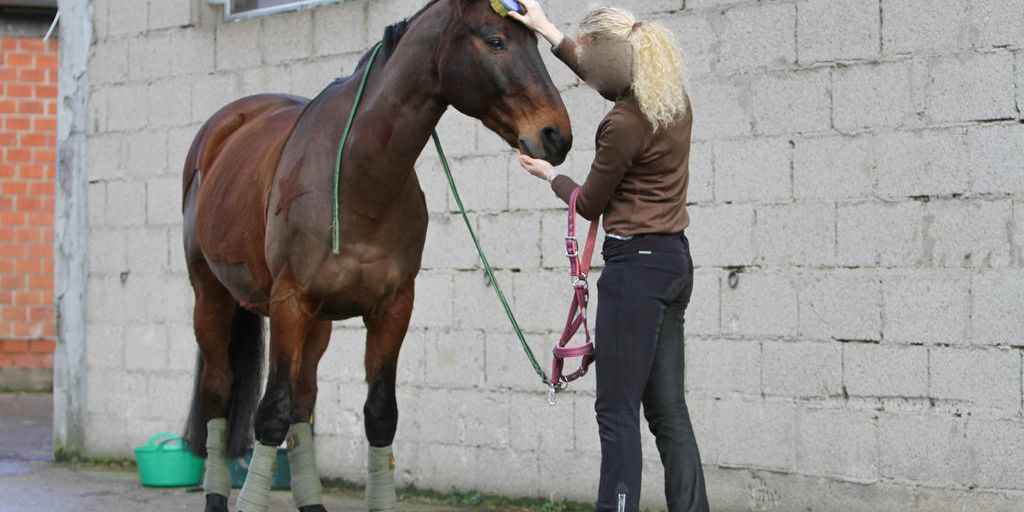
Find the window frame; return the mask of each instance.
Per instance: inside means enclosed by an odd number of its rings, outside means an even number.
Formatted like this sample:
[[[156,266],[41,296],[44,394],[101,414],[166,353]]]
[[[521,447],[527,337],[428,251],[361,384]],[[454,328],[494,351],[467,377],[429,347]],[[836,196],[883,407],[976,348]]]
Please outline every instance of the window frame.
[[[222,5],[224,10],[224,20],[227,21],[258,17],[297,10],[325,4],[339,3],[346,0],[291,0],[289,3],[276,6],[257,9],[235,13],[231,9],[231,0],[209,0],[209,3],[215,5]]]

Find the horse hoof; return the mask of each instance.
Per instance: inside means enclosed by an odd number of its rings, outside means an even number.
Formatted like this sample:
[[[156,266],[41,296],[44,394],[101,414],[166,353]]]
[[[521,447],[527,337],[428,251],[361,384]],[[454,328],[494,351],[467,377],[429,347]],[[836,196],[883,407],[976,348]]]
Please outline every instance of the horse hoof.
[[[317,504],[315,505],[311,505],[298,508],[300,512],[327,512],[327,511],[322,504]]]
[[[206,495],[206,503],[205,512],[229,512],[228,505],[228,498],[225,496],[211,493]]]

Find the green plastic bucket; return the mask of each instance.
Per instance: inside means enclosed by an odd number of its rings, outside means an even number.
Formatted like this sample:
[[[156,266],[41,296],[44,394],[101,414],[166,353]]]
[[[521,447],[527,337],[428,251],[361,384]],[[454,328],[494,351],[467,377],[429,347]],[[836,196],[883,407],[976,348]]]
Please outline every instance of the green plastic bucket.
[[[276,455],[276,459],[273,466],[272,490],[290,490],[291,486],[291,475],[287,449],[283,448],[278,448]],[[249,448],[243,457],[230,459],[228,465],[232,480],[232,484],[234,488],[241,488],[245,481],[252,456],[253,450]]]
[[[202,479],[204,467],[204,460],[191,453],[187,448],[184,440],[176,434],[164,433],[159,433],[150,437],[146,445],[134,449],[141,485],[148,487],[181,487],[198,485]]]

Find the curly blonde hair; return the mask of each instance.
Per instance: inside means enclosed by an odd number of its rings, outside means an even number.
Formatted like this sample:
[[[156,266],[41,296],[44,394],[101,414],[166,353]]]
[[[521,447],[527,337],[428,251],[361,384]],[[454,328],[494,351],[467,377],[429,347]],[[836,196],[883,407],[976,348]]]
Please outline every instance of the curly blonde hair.
[[[637,99],[642,112],[655,129],[666,126],[684,115],[687,110],[687,80],[683,58],[671,31],[657,23],[638,21],[632,13],[621,8],[607,7],[593,11],[581,22],[578,35],[581,40],[590,39],[602,40],[615,39],[628,41],[632,49],[632,92]]]

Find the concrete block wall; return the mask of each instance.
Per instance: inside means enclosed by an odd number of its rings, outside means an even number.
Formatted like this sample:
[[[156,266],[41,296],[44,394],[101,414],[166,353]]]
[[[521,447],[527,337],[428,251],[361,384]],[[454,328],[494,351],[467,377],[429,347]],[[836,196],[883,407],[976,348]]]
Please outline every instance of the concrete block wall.
[[[687,325],[687,392],[715,510],[1010,510],[1024,498],[1022,388],[1024,344],[1024,167],[1024,21],[1014,0],[636,0],[612,2],[670,26],[686,51],[695,117],[689,234],[697,270]],[[91,50],[88,148],[89,244],[86,443],[91,454],[125,456],[149,434],[181,424],[191,387],[194,346],[190,323],[191,297],[180,247],[180,171],[187,147],[201,123],[221,105],[244,94],[278,91],[312,96],[338,74],[346,74],[387,25],[418,10],[421,0],[346,1],[260,18],[225,23],[218,8],[199,0],[171,10],[158,0],[98,0],[93,3],[95,42]],[[447,491],[451,487],[512,495],[592,500],[600,454],[593,414],[593,379],[586,379],[550,409],[487,284],[432,151],[425,151],[417,167],[432,217],[414,319],[400,362],[398,464],[401,484]],[[565,315],[567,289],[560,246],[564,209],[543,184],[520,170],[496,136],[453,110],[439,126],[466,202],[533,348],[544,359]],[[323,474],[358,482],[365,480],[361,324],[340,321],[320,370],[317,437]],[[544,53],[574,121],[576,145],[563,171],[582,179],[593,155],[593,129],[610,106]],[[663,508],[660,464],[652,438],[645,436],[645,505]],[[598,1],[546,1],[549,14],[568,28]]]

